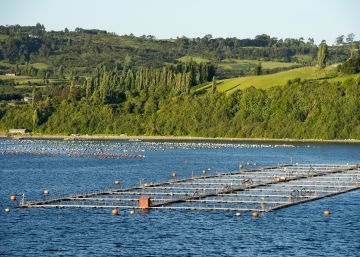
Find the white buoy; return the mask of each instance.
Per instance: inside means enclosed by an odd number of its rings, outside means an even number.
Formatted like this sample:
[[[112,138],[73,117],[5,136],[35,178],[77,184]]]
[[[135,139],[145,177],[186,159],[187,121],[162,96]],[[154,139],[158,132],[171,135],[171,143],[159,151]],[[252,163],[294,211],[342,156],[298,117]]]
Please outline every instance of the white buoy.
[[[238,217],[242,215],[241,214],[240,212],[236,212],[235,215],[236,216]]]
[[[129,212],[130,214],[134,214],[136,212],[134,210],[130,210]]]
[[[10,208],[6,208],[3,210],[7,213],[11,212],[10,211]]]

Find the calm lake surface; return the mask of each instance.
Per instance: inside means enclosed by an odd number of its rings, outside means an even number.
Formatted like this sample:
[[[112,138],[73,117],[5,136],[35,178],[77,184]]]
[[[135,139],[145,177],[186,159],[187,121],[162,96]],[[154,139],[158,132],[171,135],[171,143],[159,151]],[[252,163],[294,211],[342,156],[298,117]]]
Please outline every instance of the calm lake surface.
[[[237,170],[240,162],[255,162],[260,166],[266,166],[292,162],[297,163],[360,163],[360,144],[341,144],[289,143],[295,147],[285,147],[273,142],[242,142],[236,143],[214,142],[153,142],[14,140],[0,139],[0,255],[5,256],[360,256],[360,190],[265,214],[256,219],[246,214],[237,218],[233,212],[209,211],[176,211],[154,210],[132,214],[121,209],[118,216],[111,215],[111,209],[15,209],[16,203],[9,202],[10,195],[17,195],[19,200],[24,191],[27,200],[43,199],[42,191],[47,188],[52,196],[94,191],[114,187],[114,180],[119,179],[124,186],[138,185],[141,178],[146,182],[163,181],[171,179],[172,172],[177,172],[177,178],[190,177],[193,170],[196,175],[200,175],[203,169],[209,169],[208,174]],[[75,156],[72,152],[86,152],[131,153],[144,155],[144,158],[106,158]],[[324,209],[332,210],[332,215],[326,216],[321,215]],[[17,155],[1,154],[6,152],[18,152]],[[3,212],[6,207],[12,208],[10,213]]]

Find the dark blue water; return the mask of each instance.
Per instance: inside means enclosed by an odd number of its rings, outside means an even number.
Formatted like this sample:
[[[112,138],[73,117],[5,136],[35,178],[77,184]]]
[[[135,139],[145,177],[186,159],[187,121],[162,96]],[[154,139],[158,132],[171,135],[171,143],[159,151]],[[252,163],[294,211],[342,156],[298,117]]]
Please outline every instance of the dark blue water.
[[[180,178],[190,176],[192,172],[199,175],[204,168],[209,169],[208,174],[226,171],[237,170],[240,162],[252,161],[264,166],[292,161],[302,163],[360,163],[360,145],[342,144],[296,144],[293,148],[275,147],[275,143],[262,142],[258,143],[230,144],[125,142],[117,141],[77,142],[49,141],[22,141],[0,140],[0,151],[16,149],[23,153],[19,155],[0,155],[0,255],[5,256],[360,256],[360,190],[266,214],[256,219],[246,215],[236,218],[233,212],[205,211],[171,211],[157,210],[132,214],[122,209],[119,216],[112,216],[109,209],[15,209],[16,203],[9,202],[9,196],[15,194],[20,198],[23,191],[27,200],[41,199],[43,190],[47,188],[52,196],[91,191],[112,187],[115,179],[119,179],[124,186],[137,185],[142,177],[144,182],[169,180],[174,170]],[[61,149],[65,153],[71,149],[90,148],[94,150],[120,152],[132,150],[145,155],[143,159],[114,159],[86,158],[63,154],[54,156],[23,154],[30,151],[47,152]],[[323,209],[331,209],[332,215],[322,216]],[[11,212],[6,214],[3,209],[10,206]]]

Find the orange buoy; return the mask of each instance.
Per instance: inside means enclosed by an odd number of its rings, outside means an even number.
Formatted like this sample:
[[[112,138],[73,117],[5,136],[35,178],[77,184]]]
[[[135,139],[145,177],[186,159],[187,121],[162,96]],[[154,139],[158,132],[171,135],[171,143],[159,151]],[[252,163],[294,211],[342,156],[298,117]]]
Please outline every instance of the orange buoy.
[[[241,165],[240,163],[239,168],[242,169],[243,167],[242,163]]]
[[[118,215],[119,213],[118,209],[113,209],[112,212],[113,215]]]
[[[10,198],[11,201],[16,201],[16,199],[17,199],[15,195],[12,195]]]
[[[176,172],[173,172],[172,175],[172,177],[176,177],[177,176]]]
[[[252,212],[252,217],[258,217],[259,215],[259,213],[257,212]]]
[[[49,195],[49,192],[46,188],[43,192],[44,195]]]
[[[140,209],[148,209],[150,206],[151,202],[150,198],[146,197],[141,197],[139,200],[138,204],[139,204]]]
[[[328,210],[324,210],[323,213],[323,215],[327,215],[326,216],[331,214],[332,213]]]
[[[115,179],[114,184],[119,185],[120,184],[120,180],[116,180]]]

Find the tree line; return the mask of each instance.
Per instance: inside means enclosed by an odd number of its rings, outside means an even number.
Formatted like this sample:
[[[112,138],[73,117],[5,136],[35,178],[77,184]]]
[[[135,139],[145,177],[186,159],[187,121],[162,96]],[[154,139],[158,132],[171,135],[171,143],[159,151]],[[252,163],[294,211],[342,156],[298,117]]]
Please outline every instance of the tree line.
[[[141,67],[137,69],[133,69],[130,67],[123,67],[119,64],[115,64],[112,68],[103,64],[98,66],[90,76],[80,84],[76,85],[76,81],[72,81],[69,94],[69,99],[73,101],[79,100],[83,97],[94,102],[103,104],[114,103],[122,103],[128,98],[139,96],[146,98],[151,97],[155,99],[162,99],[171,96],[175,96],[183,94],[189,94],[191,87],[200,84],[211,81],[215,75],[216,70],[214,65],[207,63],[202,63],[198,64],[193,61],[174,65],[168,65],[161,68]]]
[[[280,39],[264,34],[256,36],[252,39],[224,38],[214,38],[210,35],[194,38],[179,37],[172,40],[158,40],[153,36],[118,35],[101,30],[76,28],[73,32],[66,29],[62,31],[46,31],[44,26],[39,23],[34,26],[0,26],[0,33],[6,37],[0,41],[0,60],[4,60],[14,64],[22,64],[40,62],[44,62],[55,68],[62,66],[68,71],[82,67],[86,69],[78,69],[79,75],[87,75],[98,65],[105,62],[113,64],[116,62],[127,63],[135,67],[142,66],[161,67],[168,63],[173,64],[177,63],[177,59],[183,56],[199,56],[209,59],[214,63],[229,58],[287,61],[299,62],[308,65],[315,64],[318,47],[312,38],[306,40],[302,38],[296,39],[289,38]],[[336,45],[329,47],[328,63],[345,61],[350,54],[351,42],[355,42],[353,33],[346,38],[346,43],[338,39]]]

